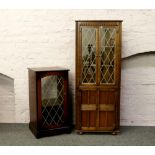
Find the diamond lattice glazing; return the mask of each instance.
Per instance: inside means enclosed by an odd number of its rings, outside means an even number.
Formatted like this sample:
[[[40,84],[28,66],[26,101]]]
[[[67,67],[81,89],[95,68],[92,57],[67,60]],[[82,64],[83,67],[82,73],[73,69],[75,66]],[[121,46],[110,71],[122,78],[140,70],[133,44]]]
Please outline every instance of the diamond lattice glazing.
[[[95,58],[96,50],[96,29],[94,28],[84,28],[83,26],[82,31],[82,60],[83,64],[82,73],[82,83],[96,83],[96,56]]]
[[[115,78],[114,74],[115,56],[114,50],[115,52],[115,39],[116,29],[114,28],[101,28],[100,31],[100,38],[101,42],[100,40],[101,48],[101,66],[100,71],[101,71],[100,75],[101,75],[100,79],[100,83],[109,84],[114,83],[114,76]]]
[[[62,76],[57,76],[53,75],[55,76],[48,76],[41,79],[42,91],[42,126],[55,125],[59,125],[63,123],[64,123],[64,112],[63,108],[64,98],[64,80]]]

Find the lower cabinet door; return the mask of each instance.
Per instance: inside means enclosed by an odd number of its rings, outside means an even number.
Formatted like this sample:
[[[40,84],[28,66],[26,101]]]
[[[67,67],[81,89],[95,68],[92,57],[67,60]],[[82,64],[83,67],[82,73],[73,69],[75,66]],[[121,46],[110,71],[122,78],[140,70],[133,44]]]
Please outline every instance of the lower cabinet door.
[[[81,103],[80,108],[80,123],[81,121],[80,125],[82,130],[96,130],[96,126],[97,114],[97,94],[96,90],[82,90],[81,93],[80,100],[82,100],[78,103]]]
[[[118,126],[118,122],[117,119],[119,118],[117,110],[117,106],[119,95],[118,97],[118,92],[114,90],[112,91],[104,90],[81,90],[80,93],[78,100],[78,103],[81,103],[80,107],[79,105],[80,115],[78,119],[79,119],[80,123],[78,123],[79,125],[79,129],[83,131],[101,131],[106,132],[115,130],[116,126]]]
[[[114,130],[116,126],[116,119],[117,117],[116,118],[117,112],[116,112],[117,110],[117,105],[116,107],[117,103],[118,97],[116,92],[114,91],[108,91],[104,90],[106,91],[100,91],[99,96],[99,130],[106,130],[104,131]]]

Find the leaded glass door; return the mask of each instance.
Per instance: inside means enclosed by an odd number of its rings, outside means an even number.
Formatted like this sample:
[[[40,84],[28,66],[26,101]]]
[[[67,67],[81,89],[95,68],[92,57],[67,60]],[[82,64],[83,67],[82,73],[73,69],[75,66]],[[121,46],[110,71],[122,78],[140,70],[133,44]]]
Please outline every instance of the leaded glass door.
[[[117,48],[117,27],[95,26],[88,26],[82,26],[81,29],[81,74],[80,83],[83,85],[91,84],[92,85],[115,85],[117,84],[116,79],[117,68],[116,61],[117,57],[116,52]]]
[[[58,126],[63,124],[64,122],[64,110],[63,106],[64,102],[64,80],[62,76],[52,75],[50,76],[48,76],[41,78],[41,87],[42,105],[42,126]]]
[[[116,28],[114,27],[106,27],[100,26],[99,31],[100,49],[100,80],[100,84],[102,84],[106,85],[110,84],[114,85],[115,83],[115,67],[116,49]]]
[[[97,29],[93,27],[86,27],[86,26],[81,28],[82,38],[82,62],[81,83],[84,84],[96,84],[96,48],[97,42],[96,42],[97,40],[96,39]]]
[[[66,89],[65,84],[66,86],[65,76],[63,73],[58,75],[53,73],[45,75],[47,74],[42,74],[40,80],[41,85],[40,83],[41,90],[40,88],[41,93],[40,97],[41,103],[40,109],[39,109],[41,114],[40,123],[41,128],[55,127],[59,127],[63,126],[66,122],[68,120],[65,120],[66,113],[65,109],[66,99]]]

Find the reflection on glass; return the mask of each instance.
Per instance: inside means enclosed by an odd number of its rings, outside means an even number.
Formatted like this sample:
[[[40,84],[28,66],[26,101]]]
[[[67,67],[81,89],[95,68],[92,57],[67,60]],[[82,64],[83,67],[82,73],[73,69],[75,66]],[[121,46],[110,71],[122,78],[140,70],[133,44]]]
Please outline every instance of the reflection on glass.
[[[82,72],[82,83],[96,83],[96,59],[95,55],[96,51],[96,29],[94,28],[86,27],[82,27],[82,61],[83,65]]]
[[[42,125],[56,125],[60,124],[64,122],[63,118],[64,114],[63,106],[64,100],[64,80],[62,76],[58,76],[55,75],[51,76],[47,76],[41,79],[41,87],[42,105],[42,116],[43,120]]]
[[[100,50],[101,54],[101,60],[100,64],[101,66],[100,70],[101,72],[100,83],[109,84],[113,84],[114,82],[114,77],[116,76],[114,76],[115,58],[115,41],[116,29],[114,28],[109,28],[101,27],[100,30],[100,40],[101,52]]]

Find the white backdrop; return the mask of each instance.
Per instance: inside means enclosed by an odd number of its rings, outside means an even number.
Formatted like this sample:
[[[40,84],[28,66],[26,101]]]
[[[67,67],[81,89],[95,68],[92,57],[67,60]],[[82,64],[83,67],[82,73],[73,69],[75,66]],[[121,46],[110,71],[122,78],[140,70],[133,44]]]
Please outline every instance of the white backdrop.
[[[155,10],[0,10],[0,73],[4,74],[12,78],[14,82],[14,94],[13,92],[14,100],[11,102],[4,101],[8,108],[4,108],[4,104],[3,98],[0,98],[0,122],[6,122],[25,123],[29,122],[29,112],[28,89],[28,78],[27,67],[54,66],[62,66],[70,69],[69,79],[70,81],[70,90],[72,94],[74,105],[75,75],[75,20],[123,20],[122,47],[122,57],[124,58],[128,56],[149,51],[155,51]],[[154,66],[155,62],[155,56],[152,54],[148,56],[144,55],[130,58],[122,61],[122,74],[121,107],[121,125],[155,125],[155,84],[154,86],[155,72]],[[3,96],[3,89],[0,88],[2,96]],[[0,87],[4,87],[2,84]]]

